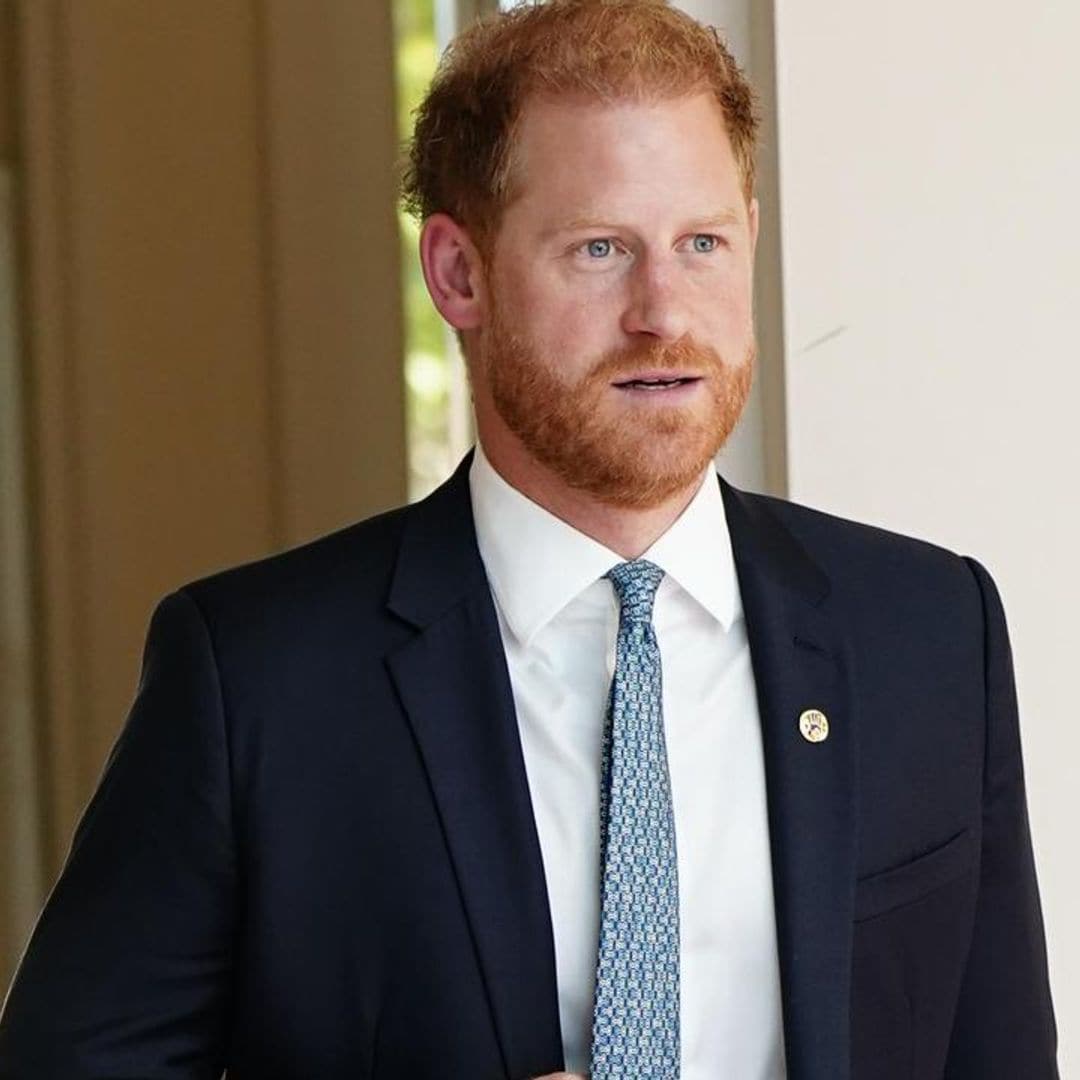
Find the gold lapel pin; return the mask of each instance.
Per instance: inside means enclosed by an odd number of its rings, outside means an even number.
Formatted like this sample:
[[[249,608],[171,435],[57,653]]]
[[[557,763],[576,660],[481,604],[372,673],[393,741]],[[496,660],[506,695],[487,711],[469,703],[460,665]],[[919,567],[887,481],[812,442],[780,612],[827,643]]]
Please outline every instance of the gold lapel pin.
[[[820,743],[827,739],[829,732],[829,722],[824,713],[816,709],[809,709],[802,712],[799,719],[799,726],[801,734],[809,743]]]

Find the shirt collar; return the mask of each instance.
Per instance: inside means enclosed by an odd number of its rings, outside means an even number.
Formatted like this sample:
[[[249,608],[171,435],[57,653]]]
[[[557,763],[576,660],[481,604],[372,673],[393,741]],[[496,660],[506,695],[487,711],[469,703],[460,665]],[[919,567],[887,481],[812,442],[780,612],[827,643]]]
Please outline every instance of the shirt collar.
[[[731,543],[720,485],[714,467],[709,465],[698,490],[679,518],[652,545],[642,556],[662,568],[666,578],[676,583],[728,631],[742,612]]]
[[[469,475],[470,491],[478,545],[493,592],[511,632],[524,645],[577,596],[624,559],[614,551],[569,525],[518,491],[498,474],[477,442]],[[711,465],[691,502],[666,532],[641,556],[666,571],[661,590],[681,587],[728,631],[741,612],[733,556],[720,487]]]

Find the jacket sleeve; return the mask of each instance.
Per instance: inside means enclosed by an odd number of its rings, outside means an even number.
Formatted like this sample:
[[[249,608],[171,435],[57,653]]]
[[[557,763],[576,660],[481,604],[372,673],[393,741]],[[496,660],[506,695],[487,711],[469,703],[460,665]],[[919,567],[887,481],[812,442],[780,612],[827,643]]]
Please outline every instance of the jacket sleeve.
[[[194,601],[181,591],[164,598],[153,613],[145,647],[141,680],[128,719],[109,756],[97,788],[78,824],[66,863],[36,925],[0,1015],[0,1080],[170,1080],[220,1077],[224,1062],[236,886],[227,750],[221,689],[209,632]]]
[[[984,616],[986,703],[986,739],[984,772],[981,868],[974,929],[947,1061],[946,1080],[986,1080],[1022,1077],[1026,1080],[1057,1080],[1056,1033],[1049,984],[1043,926],[1027,813],[1013,665],[1005,617],[997,588],[985,568],[972,558],[966,558],[981,591]]]

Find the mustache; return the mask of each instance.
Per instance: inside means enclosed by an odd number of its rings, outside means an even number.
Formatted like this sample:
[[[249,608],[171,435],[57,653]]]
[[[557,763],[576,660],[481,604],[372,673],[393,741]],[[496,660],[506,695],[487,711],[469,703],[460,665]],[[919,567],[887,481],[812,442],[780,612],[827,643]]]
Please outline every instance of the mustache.
[[[674,342],[645,342],[611,350],[599,360],[588,376],[589,380],[616,381],[621,377],[628,377],[644,369],[663,371],[674,375],[683,374],[707,375],[721,372],[726,365],[716,349],[700,344],[688,334]]]

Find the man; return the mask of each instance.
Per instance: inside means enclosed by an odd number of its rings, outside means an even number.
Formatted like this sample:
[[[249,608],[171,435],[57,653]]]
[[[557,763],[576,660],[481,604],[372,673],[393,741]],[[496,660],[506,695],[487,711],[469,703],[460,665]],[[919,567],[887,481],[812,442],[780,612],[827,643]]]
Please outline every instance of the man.
[[[358,1077],[533,1077],[565,1069],[599,1078],[1044,1080],[1056,1076],[1054,1026],[1027,820],[1009,645],[998,591],[978,562],[914,540],[731,488],[710,465],[743,410],[754,365],[750,277],[758,228],[751,93],[717,37],[656,0],[557,0],[497,17],[460,37],[419,113],[406,194],[424,220],[420,254],[433,303],[462,337],[474,393],[480,445],[432,497],[274,558],[191,584],[163,600],[152,618],[139,694],[15,979],[0,1026],[0,1077]]]

